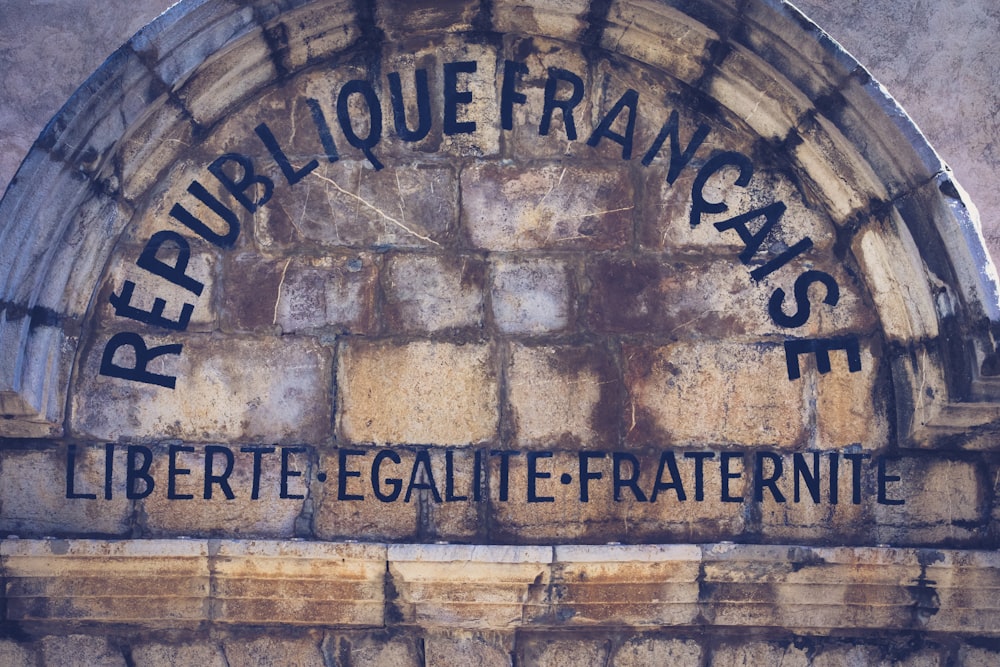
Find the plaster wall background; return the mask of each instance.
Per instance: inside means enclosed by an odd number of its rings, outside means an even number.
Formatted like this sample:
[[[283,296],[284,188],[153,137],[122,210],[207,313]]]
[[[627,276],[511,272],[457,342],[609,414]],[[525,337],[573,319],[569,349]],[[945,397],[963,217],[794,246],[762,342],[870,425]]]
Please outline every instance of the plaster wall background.
[[[1000,165],[1000,38],[1000,4],[993,0],[951,0],[942,3],[923,0],[797,0],[796,5],[864,64],[903,106],[950,166],[979,209],[988,246],[995,261],[1000,259],[1000,192],[995,172]],[[120,44],[171,5],[174,0],[105,0],[98,4],[79,0],[0,0],[0,191],[4,190],[26,153],[47,122],[74,91]]]

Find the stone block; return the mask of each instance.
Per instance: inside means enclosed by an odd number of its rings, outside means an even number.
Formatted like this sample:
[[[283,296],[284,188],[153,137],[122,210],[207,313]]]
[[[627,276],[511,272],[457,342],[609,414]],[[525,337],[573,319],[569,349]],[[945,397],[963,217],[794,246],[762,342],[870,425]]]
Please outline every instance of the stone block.
[[[958,663],[964,667],[988,667],[996,664],[1000,659],[1000,652],[988,649],[966,645],[961,647],[958,654]]]
[[[773,642],[756,641],[731,645],[725,645],[714,647],[711,652],[710,667],[745,667],[751,665],[781,665],[785,667],[808,667],[811,663],[806,651],[793,645]]]
[[[587,274],[591,286],[587,319],[593,329],[611,333],[649,333],[675,336],[737,340],[755,340],[788,336],[828,337],[875,330],[877,323],[874,312],[865,301],[860,290],[842,267],[833,263],[810,262],[808,269],[802,262],[795,262],[759,282],[752,279],[748,268],[734,259],[715,259],[664,261],[661,256],[642,255],[625,257],[602,257],[591,261]],[[796,283],[806,270],[823,270],[837,282],[838,300],[835,307],[825,304],[826,287],[820,284],[810,290],[810,308],[806,322],[796,328],[786,328],[775,323],[769,313],[769,302],[778,288],[784,291],[783,312],[795,314],[801,310],[794,297]]]
[[[522,649],[523,664],[535,667],[576,667],[580,665],[607,665],[610,651],[609,641],[592,638],[566,639],[546,639],[540,638],[525,641]]]
[[[626,441],[638,444],[648,442],[664,445],[709,445],[716,442],[790,449],[802,443],[808,410],[803,383],[788,381],[784,351],[779,346],[696,342],[674,344],[653,348],[627,346],[623,350],[626,366],[626,384],[630,393],[625,406]]]
[[[503,333],[526,334],[540,334],[560,332],[570,327],[574,314],[574,298],[569,267],[563,261],[542,259],[501,260],[494,263],[491,290],[493,315],[496,326]]]
[[[193,642],[181,644],[173,644],[154,642],[150,642],[131,646],[131,652],[132,664],[136,667],[165,667],[173,665],[195,665],[207,667],[230,667],[221,645],[214,642]]]
[[[616,445],[619,437],[621,384],[609,352],[596,346],[575,347],[563,346],[532,347],[512,344],[507,372],[508,397],[515,442],[518,447],[540,447],[544,448],[580,446],[598,448]]]
[[[0,663],[12,667],[35,667],[39,664],[37,656],[37,651],[33,646],[27,645],[23,642],[17,642],[13,640],[2,640],[0,643]]]
[[[483,293],[486,276],[486,266],[480,259],[470,256],[452,257],[410,254],[396,254],[389,258],[383,283],[385,290],[384,316],[387,328],[393,332],[436,332],[457,329],[481,329],[484,319]]]
[[[458,446],[487,441],[495,437],[499,415],[497,381],[492,349],[488,345],[443,343],[418,341],[406,344],[374,343],[357,340],[343,345],[339,355],[337,373],[338,429],[344,443],[395,443],[453,445]]]
[[[173,536],[288,537],[295,535],[296,522],[309,495],[309,481],[312,476],[310,455],[304,447],[218,445],[164,446],[151,447],[152,464],[148,472],[156,484],[150,495],[141,501],[145,533],[154,536]],[[223,479],[224,483],[211,481],[212,476]]]
[[[580,35],[587,27],[586,20],[589,4],[584,0],[562,0],[535,6],[527,5],[517,0],[497,0],[493,6],[493,23],[497,30],[504,33],[517,33],[535,35],[547,35],[565,40],[572,43],[578,41]]]
[[[568,249],[602,250],[624,246],[630,239],[634,205],[633,189],[625,169],[607,169],[549,164],[528,168],[481,161],[464,170],[462,176],[462,217],[472,244],[485,250]]]
[[[193,336],[152,336],[142,335],[147,348],[177,344],[183,345],[180,355],[164,354],[151,362],[149,371],[176,378],[175,389],[99,375],[105,339],[88,349],[72,400],[72,428],[75,433],[113,441],[123,438],[160,440],[174,438],[197,442],[238,440],[244,442],[319,442],[327,436],[331,419],[330,379],[332,372],[330,351],[310,339],[288,336],[281,338],[252,338]],[[125,345],[114,354],[114,364],[127,367],[134,363],[133,346]]]
[[[40,640],[42,663],[46,667],[126,667],[127,663],[121,648],[115,645],[108,638],[74,634],[63,636],[48,636]]]
[[[389,575],[397,595],[394,604],[405,623],[417,623],[424,627],[479,628],[501,629],[507,627],[516,628],[544,611],[552,552],[551,548],[522,546],[439,545],[388,545]]]
[[[865,450],[887,441],[889,429],[888,400],[880,389],[884,371],[879,362],[881,353],[874,343],[864,343],[860,351],[861,371],[853,373],[844,372],[841,367],[829,373],[812,375],[816,388],[816,422],[815,439],[817,447],[823,449],[838,449],[854,444],[860,444]]]
[[[476,633],[470,632],[432,632],[424,638],[425,662],[426,667],[451,667],[464,664],[482,667],[513,667],[513,638],[493,632]]]
[[[687,625],[694,623],[699,613],[699,589],[698,580],[701,557],[700,549],[688,545],[654,546],[643,545],[631,547],[607,546],[556,546],[553,579],[553,603],[556,616],[571,626],[605,625],[638,627]],[[620,653],[615,660],[623,660],[622,664],[645,664],[654,652],[663,652],[666,647],[641,641]],[[700,649],[694,644],[695,656],[700,656]]]
[[[700,453],[714,458],[705,463],[700,497],[695,482],[697,462],[671,451],[633,450],[626,452],[591,452],[519,452],[515,454],[491,454],[489,462],[490,513],[493,537],[505,540],[549,543],[638,541],[649,542],[697,542],[730,539],[740,534],[745,525],[743,506],[736,500],[747,494],[749,476],[737,460],[727,461],[729,474],[739,476],[729,480],[724,489],[732,501],[724,501],[719,452]],[[665,457],[671,457],[680,477],[674,480]],[[616,457],[621,483],[614,482]],[[662,485],[657,489],[657,474]]]
[[[361,31],[358,25],[355,7],[345,0],[327,0],[308,4],[300,8],[283,12],[280,23],[265,26],[265,30],[271,33],[281,45],[279,56],[286,62],[289,69],[294,71],[332,56],[359,40]]]
[[[489,454],[484,450],[471,451],[465,447],[431,453],[430,457],[432,474],[437,496],[430,491],[419,491],[422,510],[422,528],[432,539],[455,542],[484,542],[489,528],[482,521],[484,462]],[[421,479],[430,483],[425,474]]]
[[[368,665],[382,667],[424,667],[425,663],[417,642],[406,637],[393,637],[389,632],[382,632],[368,635],[353,641],[342,643],[341,655],[348,654],[351,665]]]
[[[249,641],[230,639],[223,644],[227,665],[295,665],[299,667],[324,667],[327,663],[321,650],[322,636],[317,633],[300,638],[258,637]]]
[[[226,541],[221,543],[213,561],[213,618],[218,622],[236,625],[261,624],[284,626],[311,625],[381,626],[384,622],[385,547],[381,545],[311,542]],[[231,644],[226,644],[226,652],[232,664]],[[319,641],[309,643],[318,649]],[[255,659],[245,664],[259,664]],[[286,658],[278,662],[288,663]]]
[[[288,258],[282,271],[283,280],[279,283],[273,321],[287,334],[319,329],[358,333],[369,333],[375,329],[375,299],[376,269],[370,255],[314,258]]]
[[[246,34],[215,57],[199,65],[193,74],[177,90],[177,94],[195,121],[203,126],[211,126],[241,102],[275,79],[277,74],[266,37],[259,28]]]
[[[811,240],[813,246],[800,257],[814,258],[828,252],[836,240],[833,221],[823,212],[808,204],[797,186],[779,172],[760,167],[754,170],[745,187],[735,184],[741,173],[734,165],[724,166],[708,179],[699,193],[707,202],[720,203],[727,208],[718,213],[703,213],[693,227],[691,215],[696,179],[706,165],[701,154],[709,155],[708,149],[702,148],[698,155],[676,178],[672,184],[665,179],[669,172],[662,167],[651,166],[647,176],[644,195],[640,199],[639,236],[641,247],[661,251],[697,252],[728,257],[734,270],[747,273],[807,238]],[[742,265],[739,255],[748,248],[736,228],[719,228],[715,226],[737,217],[765,209],[776,222],[753,255],[747,258],[747,266]],[[763,215],[744,221],[750,233],[759,233],[767,220]],[[724,135],[713,139],[729,152],[736,140]],[[785,207],[779,216],[778,208],[768,209],[779,203]],[[711,132],[705,142],[714,138]],[[790,272],[785,268],[780,273]]]
[[[660,68],[673,77],[689,84],[698,79],[703,73],[710,43],[719,39],[718,35],[704,25],[674,8],[661,3],[648,1],[632,2],[613,2],[608,17],[608,24],[601,33],[601,46],[607,49]],[[665,41],[673,46],[669,49],[662,48]]]
[[[443,6],[433,0],[418,0],[407,2],[398,2],[387,4],[382,11],[378,11],[378,27],[384,30],[388,39],[395,42],[411,37],[416,33],[465,32],[475,29],[481,9],[479,3],[472,0],[460,0]]]
[[[618,667],[655,667],[665,665],[672,665],[678,667],[702,667],[702,648],[697,642],[689,640],[671,639],[664,639],[640,636],[629,639],[615,649],[611,662]]]
[[[88,534],[123,535],[129,534],[133,504],[124,496],[125,452],[119,449],[113,456],[114,472],[112,483],[122,490],[111,499],[105,499],[106,448],[80,445],[73,448],[72,498],[67,477],[70,450],[65,446],[43,450],[26,450],[6,449],[0,452],[0,506],[3,510],[0,520],[0,530],[25,536],[73,535]]]
[[[0,543],[0,553],[5,563],[7,619],[18,622],[37,621],[55,623],[132,623],[150,627],[192,627],[207,619],[207,599],[209,595],[209,572],[207,546],[205,542],[152,540],[109,542],[82,540],[8,540]],[[96,659],[81,664],[99,664]],[[43,653],[50,650],[43,644]],[[46,664],[56,664],[46,658]]]
[[[986,519],[983,473],[974,463],[962,461],[938,460],[906,457],[887,463],[887,471],[906,481],[894,486],[901,489],[898,494],[905,503],[898,505],[878,505],[874,508],[877,542],[897,545],[934,543],[947,544],[959,540],[966,540],[980,533]]]

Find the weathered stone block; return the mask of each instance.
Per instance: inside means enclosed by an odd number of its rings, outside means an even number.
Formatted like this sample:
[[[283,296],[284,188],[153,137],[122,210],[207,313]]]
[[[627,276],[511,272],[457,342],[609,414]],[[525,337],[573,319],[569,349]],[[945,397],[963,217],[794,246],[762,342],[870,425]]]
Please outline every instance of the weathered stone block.
[[[959,650],[958,661],[964,667],[988,667],[997,663],[1000,659],[1000,652],[995,651],[984,648],[979,648],[971,646],[962,646]]]
[[[342,640],[341,655],[345,654],[350,655],[351,665],[369,665],[383,667],[425,667],[417,642],[406,637],[393,637],[386,633],[376,633],[348,642]]]
[[[169,105],[161,105],[157,112],[150,114],[123,139],[117,153],[122,163],[122,196],[130,202],[140,201],[148,191],[159,183],[164,173],[185,150],[193,144],[193,128],[190,120],[182,109]]]
[[[302,447],[215,445],[202,446],[162,445],[152,449],[153,462],[148,472],[156,484],[151,494],[141,501],[147,533],[151,535],[176,535],[189,536],[214,535],[258,537],[274,536],[289,537],[295,535],[296,520],[302,512],[305,499],[309,497],[309,479],[313,476],[307,451]]]
[[[538,334],[558,332],[566,329],[570,326],[574,313],[570,273],[565,263],[557,260],[529,259],[525,260],[502,260],[494,264],[492,284],[492,304],[494,320],[498,329],[503,333]]]
[[[569,625],[655,626],[692,624],[698,615],[700,549],[686,545],[629,547],[609,546],[560,546],[556,548],[553,581],[553,602],[556,616]],[[623,650],[616,659],[625,664],[645,664],[654,652],[669,651],[668,647],[642,642]],[[700,656],[700,649],[694,644],[695,656]],[[683,658],[690,661],[690,654]]]
[[[888,436],[889,424],[887,399],[879,389],[882,370],[879,363],[880,353],[873,345],[866,345],[860,349],[861,371],[852,373],[844,372],[842,366],[826,374],[817,374],[813,376],[816,388],[816,424],[815,439],[818,447],[824,449],[837,449],[857,443],[866,449],[884,442]]]
[[[522,650],[523,664],[535,667],[576,667],[580,665],[602,665],[607,664],[610,648],[610,642],[606,640],[602,641],[597,639],[540,639],[524,641]]]
[[[428,483],[433,482],[437,494],[429,490],[419,492],[424,513],[426,530],[436,540],[459,542],[483,542],[489,528],[482,522],[483,484],[486,467],[484,463],[488,453],[484,450],[471,451],[463,448],[432,452],[430,458],[433,481],[425,474],[417,478]]]
[[[488,345],[440,343],[421,341],[401,345],[352,341],[341,347],[337,372],[338,402],[337,416],[339,431],[346,443],[434,443],[440,445],[467,445],[495,438],[498,416],[498,391],[492,350]]]
[[[462,216],[472,243],[477,247],[489,250],[517,250],[541,248],[579,248],[600,250],[623,246],[630,239],[634,205],[633,190],[625,168],[610,170],[593,167],[569,167],[553,164],[530,168],[506,166],[491,162],[480,162],[464,170],[462,176]]]
[[[498,0],[494,3],[492,13],[494,25],[499,32],[539,35],[548,35],[574,42],[586,28],[585,18],[590,5],[585,0],[562,0],[556,3],[534,6],[525,5],[517,0]]]
[[[42,662],[45,666],[78,667],[126,667],[127,663],[121,649],[106,638],[75,634],[64,636],[47,636],[40,641],[42,658]]]
[[[731,538],[742,531],[746,521],[739,499],[747,495],[749,470],[742,468],[738,458],[728,459],[725,464],[729,477],[723,485],[719,452],[698,452],[698,456],[710,456],[708,462],[695,460],[671,451],[633,450],[626,452],[527,452],[490,454],[489,466],[490,510],[494,535],[506,540],[538,542],[603,542],[627,540],[700,542]],[[696,483],[696,468],[703,467],[703,482]],[[677,467],[677,479],[670,470],[671,462]]]
[[[874,514],[878,542],[892,544],[940,543],[971,538],[982,529],[977,527],[985,521],[985,506],[982,473],[975,464],[963,461],[931,460],[916,458],[902,458],[888,464],[888,471],[906,481],[898,495],[906,502],[898,505],[876,505]]]
[[[408,254],[390,256],[383,283],[386,291],[384,310],[386,325],[393,332],[434,332],[459,328],[476,329],[482,328],[484,316],[483,295],[486,267],[482,261],[474,257],[451,257]]]
[[[0,453],[0,506],[3,510],[0,520],[0,530],[34,536],[77,534],[128,534],[133,503],[125,495],[125,452],[118,449],[113,456],[114,473],[111,482],[119,490],[112,499],[105,499],[106,452],[105,447],[76,446],[71,450],[66,447],[44,450],[5,450]],[[66,478],[68,469],[72,471],[71,479]],[[68,456],[72,450],[72,467]]]
[[[448,667],[465,664],[483,667],[513,667],[512,656],[513,638],[495,633],[448,632],[428,634],[424,639],[426,667]]]
[[[806,651],[790,644],[757,641],[742,644],[718,646],[712,649],[710,667],[745,667],[751,665],[781,665],[785,667],[808,667],[811,663]]]
[[[345,0],[327,0],[313,3],[296,10],[291,10],[282,14],[280,23],[265,28],[281,46],[280,56],[292,71],[331,56],[351,45],[359,38],[361,31],[358,25],[355,7]]]
[[[330,351],[309,339],[286,336],[282,338],[248,338],[195,336],[173,337],[143,335],[147,347],[182,344],[180,355],[165,354],[150,363],[150,372],[177,378],[175,389],[99,375],[104,342],[102,338],[84,359],[73,399],[72,429],[75,433],[113,441],[123,438],[156,439],[176,438],[190,441],[297,442],[321,442],[329,432],[331,403],[329,382],[332,374]],[[114,364],[130,368],[134,361],[132,345],[125,345],[115,353]]]
[[[12,640],[4,640],[0,642],[0,663],[12,667],[36,667],[38,664],[37,652],[34,647],[28,646],[21,642],[16,642]]]
[[[346,625],[381,626],[384,622],[385,547],[381,545],[310,542],[225,541],[221,543],[213,563],[213,618],[220,622],[238,625],[248,624],[301,625]],[[231,644],[226,644],[226,652],[232,665]],[[319,641],[311,641],[307,644],[318,649]],[[291,659],[287,657],[277,661],[285,665]],[[251,660],[246,664],[258,664],[258,660]],[[313,651],[299,647],[295,651]],[[270,646],[267,651],[279,649]]]
[[[317,633],[301,638],[289,639],[277,637],[260,637],[248,641],[230,640],[223,643],[227,665],[294,665],[304,667],[323,667],[327,664],[320,648],[322,637]]]
[[[512,345],[510,351],[510,365],[507,371],[508,400],[514,429],[514,442],[521,447],[585,446],[595,448],[617,445],[620,420],[619,409],[621,384],[609,353],[598,347],[535,347]]]
[[[370,255],[314,258],[295,258],[286,260],[282,274],[283,280],[279,283],[273,321],[282,328],[283,334],[315,329],[331,329],[356,333],[368,333],[375,329],[375,298],[376,270]]]
[[[702,663],[702,648],[697,642],[689,640],[636,637],[626,641],[620,646],[615,649],[611,662],[618,667],[655,667],[665,665],[673,665],[679,667],[700,667]]]
[[[418,623],[425,627],[484,628],[499,629],[518,626],[543,611],[553,550],[542,547],[452,545],[388,545],[389,573],[398,596],[394,602],[405,622]]]
[[[742,345],[728,343],[678,343],[656,348],[625,346],[626,380],[630,395],[625,406],[626,437],[629,442],[686,445],[707,445],[718,442],[791,449],[802,442],[807,411],[803,383],[788,380],[783,349],[767,345]]]
[[[230,667],[221,645],[214,642],[199,642],[179,644],[172,644],[152,642],[131,646],[131,653],[132,663],[137,667],[163,667],[171,665],[197,665],[207,667]]]
[[[82,540],[8,540],[0,543],[0,551],[5,565],[7,618],[12,621],[39,621],[57,623],[133,623],[152,627],[191,627],[207,619],[206,603],[209,593],[209,574],[207,546],[204,542],[152,540],[109,542]],[[82,664],[99,664],[96,658],[89,662],[85,660]],[[47,665],[59,663],[46,659]],[[43,643],[43,653],[49,650]]]
[[[752,279],[749,269],[736,260],[705,259],[667,262],[660,256],[641,255],[616,258],[601,257],[591,263],[587,274],[591,284],[588,320],[595,330],[613,333],[648,333],[734,340],[784,337],[791,333],[797,336],[834,336],[875,329],[877,318],[841,266],[812,263],[808,270],[798,261],[759,282]],[[797,282],[806,270],[826,271],[837,283],[838,301],[834,307],[822,301],[827,295],[823,286],[814,287],[807,311],[793,297]],[[786,315],[806,312],[809,318],[801,325],[793,328],[780,327],[769,314],[769,302],[778,288],[783,291],[782,312]]]
[[[398,41],[422,32],[463,32],[472,30],[481,10],[479,4],[473,0],[460,0],[443,6],[439,3],[432,0],[417,0],[417,1],[396,4],[386,11],[378,12],[378,24],[391,41]]]

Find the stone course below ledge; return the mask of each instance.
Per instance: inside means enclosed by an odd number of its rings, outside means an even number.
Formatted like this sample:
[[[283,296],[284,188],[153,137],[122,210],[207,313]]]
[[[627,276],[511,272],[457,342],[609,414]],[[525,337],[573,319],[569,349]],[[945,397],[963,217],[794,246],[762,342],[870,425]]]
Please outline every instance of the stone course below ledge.
[[[42,632],[108,624],[160,630],[273,625],[313,627],[376,628],[384,626],[492,630],[549,628],[782,627],[805,634],[896,630],[1000,636],[1000,553],[984,551],[900,549],[882,547],[828,548],[723,544],[693,545],[514,546],[431,544],[391,544],[199,539],[150,540],[10,539],[0,541],[5,621]]]

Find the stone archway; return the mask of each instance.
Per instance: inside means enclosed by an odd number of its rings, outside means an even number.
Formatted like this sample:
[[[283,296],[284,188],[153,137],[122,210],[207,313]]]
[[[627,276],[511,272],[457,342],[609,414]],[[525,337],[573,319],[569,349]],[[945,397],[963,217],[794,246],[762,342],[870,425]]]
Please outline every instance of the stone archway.
[[[787,5],[769,2],[469,3],[352,3],[330,0],[294,4],[185,2],[138,34],[76,94],[32,151],[0,206],[5,287],[2,330],[4,528],[32,539],[4,542],[8,621],[44,629],[84,622],[235,628],[256,624],[542,631],[687,628],[783,628],[782,632],[925,631],[947,643],[996,632],[987,598],[967,598],[996,581],[994,547],[991,439],[997,422],[996,275],[955,182],[910,122],[864,70]],[[162,609],[163,589],[126,573],[147,563],[184,589]],[[121,596],[88,594],[72,582],[128,581]],[[489,646],[529,658],[506,639]]]

